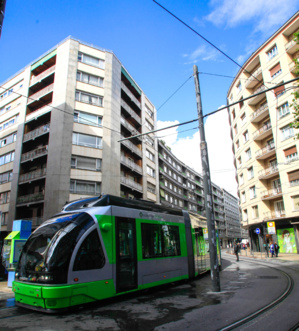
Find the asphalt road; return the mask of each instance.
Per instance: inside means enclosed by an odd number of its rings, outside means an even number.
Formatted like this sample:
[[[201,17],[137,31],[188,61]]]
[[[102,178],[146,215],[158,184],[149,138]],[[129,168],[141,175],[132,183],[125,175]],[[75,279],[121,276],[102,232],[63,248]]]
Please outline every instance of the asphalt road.
[[[111,331],[118,330],[132,331],[137,330],[147,331],[152,330],[160,331],[165,330],[219,330],[229,324],[253,312],[276,299],[287,287],[287,278],[280,271],[284,270],[294,278],[294,288],[289,297],[273,309],[253,320],[237,330],[264,330],[279,331],[290,330],[299,320],[298,308],[299,280],[299,262],[290,262],[275,260],[259,261],[242,257],[240,262],[235,262],[235,257],[224,253],[222,257],[223,268],[220,274],[221,284],[221,293],[212,292],[212,286],[209,274],[194,280],[149,291],[92,304],[67,313],[56,315],[49,315],[35,312],[15,307],[13,300],[0,302],[0,330],[44,331],[65,330],[107,330]]]

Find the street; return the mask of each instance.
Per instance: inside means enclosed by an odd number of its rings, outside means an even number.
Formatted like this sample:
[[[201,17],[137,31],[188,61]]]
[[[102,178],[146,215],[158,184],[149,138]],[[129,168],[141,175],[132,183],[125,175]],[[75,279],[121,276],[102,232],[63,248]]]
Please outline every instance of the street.
[[[299,320],[296,305],[297,305],[299,278],[299,263],[271,259],[259,261],[242,256],[237,264],[233,255],[223,253],[221,277],[221,293],[212,292],[210,273],[193,280],[162,287],[145,292],[128,295],[87,305],[62,314],[45,314],[15,307],[13,299],[2,300],[0,308],[1,331],[22,329],[31,331],[40,330],[140,330],[146,331],[153,330],[218,330],[253,312],[274,301],[285,289],[287,285],[287,280],[281,269],[286,272],[294,279],[294,286],[291,293],[281,304],[252,320],[246,326],[246,330],[290,330]]]

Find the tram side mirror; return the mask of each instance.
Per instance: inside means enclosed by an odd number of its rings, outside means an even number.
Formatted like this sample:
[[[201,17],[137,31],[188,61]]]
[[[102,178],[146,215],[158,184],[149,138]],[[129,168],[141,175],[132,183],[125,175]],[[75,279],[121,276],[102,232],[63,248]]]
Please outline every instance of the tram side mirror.
[[[111,230],[112,224],[110,223],[102,223],[104,224],[100,224],[102,225],[100,226],[103,231],[107,232]]]

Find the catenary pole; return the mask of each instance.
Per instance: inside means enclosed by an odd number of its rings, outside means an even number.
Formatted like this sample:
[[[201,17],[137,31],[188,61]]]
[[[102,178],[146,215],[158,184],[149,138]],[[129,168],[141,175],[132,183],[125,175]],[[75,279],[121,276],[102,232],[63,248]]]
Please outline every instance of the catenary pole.
[[[217,252],[217,246],[214,214],[213,207],[212,194],[210,174],[209,165],[207,145],[205,138],[201,98],[198,73],[198,68],[195,64],[193,67],[196,95],[197,108],[199,125],[200,141],[201,139],[200,145],[202,165],[203,176],[204,190],[206,211],[206,215],[208,228],[208,233],[210,254],[211,276],[212,283],[214,292],[220,292],[220,287],[219,266]]]

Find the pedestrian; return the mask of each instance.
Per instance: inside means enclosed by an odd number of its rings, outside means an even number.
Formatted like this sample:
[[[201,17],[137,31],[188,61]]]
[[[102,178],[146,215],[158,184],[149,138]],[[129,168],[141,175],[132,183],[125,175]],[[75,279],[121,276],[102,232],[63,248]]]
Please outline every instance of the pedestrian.
[[[270,249],[271,257],[275,256],[274,255],[274,245],[272,241],[270,245]]]
[[[235,241],[234,244],[234,253],[236,256],[236,261],[239,261],[239,259],[240,245],[238,241]]]
[[[274,246],[274,248],[275,256],[278,257],[278,252],[280,247],[279,246],[275,241]]]

